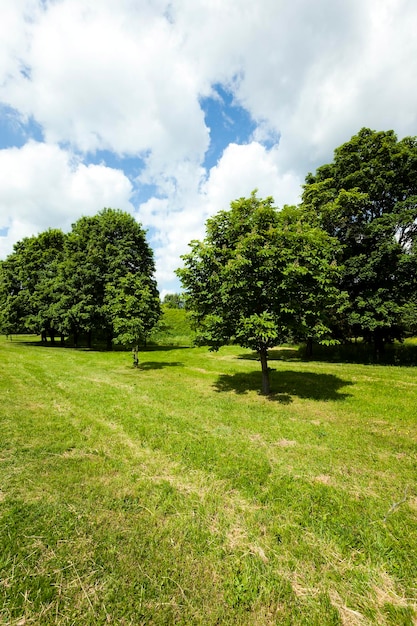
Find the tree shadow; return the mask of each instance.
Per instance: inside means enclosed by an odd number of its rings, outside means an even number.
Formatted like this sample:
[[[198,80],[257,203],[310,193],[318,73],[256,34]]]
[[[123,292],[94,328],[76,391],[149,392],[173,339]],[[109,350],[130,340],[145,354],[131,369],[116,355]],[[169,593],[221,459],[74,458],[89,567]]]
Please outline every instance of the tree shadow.
[[[130,353],[132,349],[116,344],[110,349],[103,344],[97,343],[99,344],[93,343],[91,347],[89,347],[83,343],[81,343],[76,347],[72,342],[66,341],[62,344],[58,339],[54,343],[50,341],[44,342],[39,339],[37,340],[19,340],[19,344],[35,347],[52,349],[50,348],[75,350],[79,352],[117,352]],[[159,346],[152,345],[148,346],[141,346],[138,354],[142,354],[150,352],[168,352],[178,350],[188,349],[188,346],[160,345]]]
[[[165,362],[156,361],[158,362],[150,361],[146,361],[141,363],[140,361],[138,369],[141,370],[156,370],[163,369],[167,367],[182,367],[185,365],[181,362],[174,361],[170,362]]]
[[[274,401],[284,404],[291,404],[293,396],[304,399],[323,401],[339,401],[344,400],[352,394],[341,393],[340,389],[351,385],[354,383],[342,379],[332,374],[319,374],[311,372],[281,371],[270,369],[271,394],[267,397],[270,401]],[[249,372],[230,375],[220,375],[214,386],[217,392],[234,392],[239,395],[243,395],[251,391],[257,391],[261,395],[261,372]]]

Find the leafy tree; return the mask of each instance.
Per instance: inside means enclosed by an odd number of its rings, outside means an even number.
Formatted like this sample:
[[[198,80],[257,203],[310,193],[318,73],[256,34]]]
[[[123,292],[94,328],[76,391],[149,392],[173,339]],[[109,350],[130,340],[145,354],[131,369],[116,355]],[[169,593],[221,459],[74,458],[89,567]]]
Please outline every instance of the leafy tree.
[[[14,251],[2,264],[2,276],[0,289],[3,294],[3,316],[4,322],[9,330],[17,328],[21,331],[40,333],[44,339],[48,333],[53,341],[57,331],[54,309],[56,298],[56,276],[57,268],[63,254],[65,236],[60,229],[50,229],[38,235],[26,238],[15,244]]]
[[[410,296],[416,292],[416,265],[415,244],[417,233],[417,138],[407,137],[399,142],[393,131],[377,132],[365,128],[335,151],[333,162],[319,167],[315,173],[307,176],[303,196],[303,209],[311,223],[322,227],[342,244],[340,260],[344,267],[339,287],[349,294],[349,305],[337,322],[339,332],[345,335],[362,336],[367,340],[373,341],[377,352],[382,351],[385,343],[395,338],[401,339],[404,335]]]
[[[290,332],[323,342],[329,339],[327,318],[341,303],[340,293],[333,287],[339,271],[335,262],[336,248],[335,241],[322,230],[303,221],[301,212],[291,206],[279,211],[274,207],[272,198],[259,199],[254,191],[250,198],[242,198],[232,202],[230,211],[221,211],[207,222],[205,240],[191,242],[191,252],[183,256],[185,266],[177,271],[185,290],[187,308],[191,311],[199,333],[199,341],[215,350],[230,341],[258,352],[262,370],[262,392],[267,395],[270,391],[268,364],[268,350],[284,341]]]
[[[165,295],[163,302],[164,307],[172,309],[179,309],[184,308],[184,298],[182,294],[176,293],[169,293]]]
[[[112,324],[115,342],[132,348],[134,364],[137,368],[139,364],[138,356],[139,344],[145,343],[150,333],[158,321],[161,312],[159,294],[154,280],[149,276],[142,274],[128,274],[120,278],[117,284],[108,284],[106,290],[106,301],[107,315]]]
[[[145,232],[131,214],[108,208],[91,217],[83,217],[74,224],[66,240],[65,257],[59,272],[60,297],[59,310],[61,327],[74,336],[75,343],[80,332],[87,333],[90,345],[93,331],[101,330],[107,337],[108,347],[111,347],[114,331],[114,318],[109,308],[109,289],[111,285],[120,289],[121,282],[126,276],[141,277],[152,277],[155,268],[152,251],[147,243]]]

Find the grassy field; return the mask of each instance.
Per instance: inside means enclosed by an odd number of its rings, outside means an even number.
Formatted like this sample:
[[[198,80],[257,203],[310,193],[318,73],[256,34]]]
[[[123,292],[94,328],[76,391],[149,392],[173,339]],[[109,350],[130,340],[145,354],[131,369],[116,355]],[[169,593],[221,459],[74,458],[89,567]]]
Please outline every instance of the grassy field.
[[[12,342],[0,337],[0,624],[17,625],[167,624],[202,625],[408,625],[417,624],[417,372],[416,368],[301,360],[296,350],[275,350],[270,364],[273,394],[269,399],[259,395],[260,365],[247,350],[228,346],[215,355],[202,348],[153,349],[141,354],[141,369],[132,369],[130,354],[45,347],[23,336]]]

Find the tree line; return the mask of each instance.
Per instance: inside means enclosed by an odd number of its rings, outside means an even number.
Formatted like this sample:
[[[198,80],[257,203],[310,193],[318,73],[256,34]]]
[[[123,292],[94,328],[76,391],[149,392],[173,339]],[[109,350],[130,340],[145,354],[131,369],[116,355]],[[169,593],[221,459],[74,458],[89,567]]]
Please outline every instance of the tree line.
[[[290,339],[305,341],[310,350],[313,342],[328,343],[346,341],[359,337],[372,344],[379,355],[387,343],[417,331],[417,137],[407,137],[399,141],[393,131],[376,132],[365,128],[335,151],[333,161],[307,175],[300,205],[275,208],[272,198],[260,199],[254,191],[250,197],[233,201],[229,210],[222,210],[207,221],[205,239],[190,243],[191,251],[182,257],[184,266],[176,271],[185,291],[181,294],[173,294],[167,305],[187,307],[198,331],[198,341],[215,349],[230,341],[257,351],[262,367],[262,390],[269,394],[268,349]],[[12,254],[0,264],[0,323],[2,332],[31,331],[52,337],[73,335],[75,345],[81,333],[87,334],[90,343],[93,332],[104,334],[109,346],[114,341],[136,346],[148,336],[160,316],[161,308],[155,280],[153,256],[142,227],[129,214],[105,208],[99,215],[79,219],[67,235],[55,229],[17,243]]]

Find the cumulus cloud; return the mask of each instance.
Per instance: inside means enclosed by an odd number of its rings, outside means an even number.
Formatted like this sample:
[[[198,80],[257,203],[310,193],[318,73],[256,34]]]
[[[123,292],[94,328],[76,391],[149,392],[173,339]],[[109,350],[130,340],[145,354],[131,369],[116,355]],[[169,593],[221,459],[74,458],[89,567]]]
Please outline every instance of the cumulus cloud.
[[[122,154],[148,154],[149,166],[158,171],[168,168],[170,164],[186,159],[201,160],[208,145],[208,132],[198,100],[198,80],[181,54],[180,36],[156,5],[140,3],[140,10],[131,2],[101,2],[94,5],[83,0],[64,0],[52,4],[32,22],[27,46],[21,49],[21,63],[28,71],[15,71],[6,81],[0,92],[6,102],[28,118],[32,117],[42,124],[47,142],[68,142],[75,148],[84,152],[106,149]]]
[[[174,271],[181,264],[180,255],[187,252],[187,244],[193,239],[204,238],[204,225],[208,217],[219,211],[228,209],[232,200],[248,196],[256,187],[259,197],[273,196],[277,207],[297,202],[300,189],[301,180],[296,173],[288,171],[284,172],[280,171],[278,163],[278,147],[268,150],[258,142],[254,141],[246,145],[229,144],[218,163],[204,177],[201,169],[194,172],[194,178],[188,173],[188,180],[194,183],[190,185],[181,184],[175,194],[162,199],[153,198],[140,206],[138,214],[140,220],[143,224],[152,228],[154,233],[153,244],[156,249],[157,277],[161,283],[177,288],[173,276]]]
[[[0,27],[0,99],[20,122],[35,120],[42,132],[46,144],[31,143],[18,150],[3,150],[0,154],[0,189],[2,224],[10,230],[3,251],[18,234],[79,218],[80,213],[97,210],[106,205],[128,207],[147,227],[156,255],[160,285],[176,285],[172,272],[190,239],[203,236],[206,217],[257,187],[261,196],[272,195],[278,205],[296,202],[305,173],[332,159],[333,149],[364,126],[379,129],[394,129],[400,136],[417,134],[417,40],[414,35],[417,22],[417,4],[412,0],[351,0],[347,2],[296,0],[290,2],[235,0],[212,2],[205,0],[102,0],[93,4],[90,0],[0,0],[2,19]],[[210,148],[210,137],[201,104],[202,98],[213,95],[216,83],[231,91],[234,100],[248,111],[257,128],[246,145],[230,144],[210,171],[204,169],[205,152]],[[140,158],[144,168],[129,179],[122,171],[101,165],[88,165],[97,149]],[[142,189],[152,189],[156,192],[144,202]],[[24,175],[20,178],[9,169],[12,162]],[[133,197],[143,198],[139,206],[132,207]]]
[[[93,214],[108,206],[134,211],[130,201],[133,186],[123,172],[101,165],[86,165],[73,155],[55,145],[50,145],[31,141],[23,147],[0,150],[0,231],[5,232],[0,241],[0,256],[3,257],[11,251],[13,243],[25,236],[29,236],[51,227],[58,227],[68,230],[73,221],[82,215]]]

